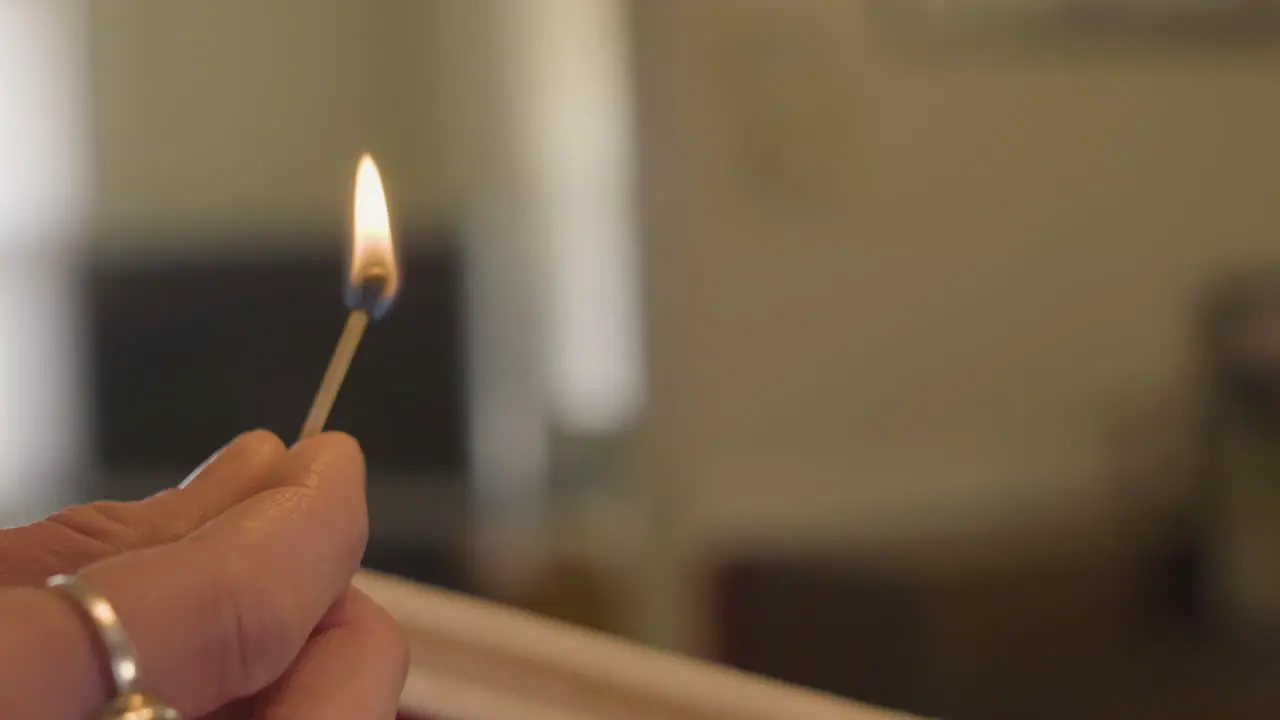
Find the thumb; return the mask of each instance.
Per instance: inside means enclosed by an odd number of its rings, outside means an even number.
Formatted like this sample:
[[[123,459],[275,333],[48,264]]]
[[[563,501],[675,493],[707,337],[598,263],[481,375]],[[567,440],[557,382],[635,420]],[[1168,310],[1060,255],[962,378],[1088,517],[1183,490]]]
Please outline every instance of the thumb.
[[[326,434],[299,443],[278,464],[264,490],[227,511],[182,541],[125,554],[87,568],[80,577],[111,602],[137,649],[142,688],[175,705],[187,717],[197,717],[265,688],[287,669],[328,607],[345,592],[361,558],[367,537],[363,458],[356,442],[342,434]],[[63,596],[50,590],[15,589],[0,596],[0,698],[0,704],[17,717],[76,718],[91,716],[107,699],[109,691],[96,635],[88,631],[83,613]]]

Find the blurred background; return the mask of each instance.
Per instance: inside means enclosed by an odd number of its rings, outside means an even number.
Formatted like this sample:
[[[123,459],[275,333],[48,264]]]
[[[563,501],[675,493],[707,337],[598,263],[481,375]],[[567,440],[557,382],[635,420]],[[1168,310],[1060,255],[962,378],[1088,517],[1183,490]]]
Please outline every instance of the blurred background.
[[[256,425],[295,435],[344,319],[340,286],[356,158],[368,149],[382,166],[405,272],[400,306],[367,334],[331,423],[360,437],[369,456],[373,536],[366,564],[875,703],[945,718],[1276,718],[1280,708],[1280,218],[1280,2],[740,0],[357,0],[190,3],[0,0],[0,522],[16,525],[70,501],[140,497],[173,484],[236,433]]]

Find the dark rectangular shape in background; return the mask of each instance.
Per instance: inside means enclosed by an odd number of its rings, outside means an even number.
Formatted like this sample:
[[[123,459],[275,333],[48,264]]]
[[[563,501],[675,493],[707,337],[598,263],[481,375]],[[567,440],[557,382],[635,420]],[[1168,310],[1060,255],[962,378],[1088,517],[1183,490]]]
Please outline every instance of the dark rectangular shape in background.
[[[297,434],[346,317],[341,300],[344,238],[337,234],[293,243],[271,243],[272,250],[100,258],[88,264],[86,280],[97,465],[104,476],[188,470],[239,431],[257,427],[272,429],[289,443]],[[361,440],[372,470],[462,478],[466,469],[463,284],[460,254],[455,243],[419,242],[408,236],[402,244],[403,289],[395,310],[368,330],[334,410],[329,427],[350,432]],[[250,238],[236,237],[198,247],[264,247]],[[173,237],[164,244],[179,247],[201,238]]]

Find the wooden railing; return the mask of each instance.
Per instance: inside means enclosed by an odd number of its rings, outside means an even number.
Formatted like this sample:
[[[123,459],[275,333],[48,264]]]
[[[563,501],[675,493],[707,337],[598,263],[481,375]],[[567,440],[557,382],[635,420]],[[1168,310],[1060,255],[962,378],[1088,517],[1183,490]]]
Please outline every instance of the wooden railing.
[[[743,720],[910,720],[907,716],[658,650],[504,606],[370,571],[362,571],[355,583],[398,618],[411,646],[412,664],[401,705],[407,716],[435,720],[703,720],[720,719]]]

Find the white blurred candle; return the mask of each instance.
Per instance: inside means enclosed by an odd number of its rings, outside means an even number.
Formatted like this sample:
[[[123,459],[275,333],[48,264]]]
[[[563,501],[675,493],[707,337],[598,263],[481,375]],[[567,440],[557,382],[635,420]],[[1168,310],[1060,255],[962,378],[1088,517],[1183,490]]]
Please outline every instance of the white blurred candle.
[[[469,154],[478,180],[472,194],[477,221],[469,236],[468,272],[472,398],[472,466],[479,504],[479,534],[503,549],[492,554],[525,577],[535,573],[547,538],[548,483],[554,458],[549,440],[556,432],[582,439],[613,435],[627,427],[641,404],[643,386],[633,189],[632,85],[629,64],[627,3],[620,0],[492,0],[468,3],[478,21],[463,54],[472,53],[483,100],[472,111],[474,137]]]
[[[518,63],[519,81],[514,86],[521,108],[522,168],[527,174],[539,237],[545,249],[548,371],[551,408],[557,426],[571,434],[609,434],[625,427],[642,402],[642,370],[633,194],[634,136],[626,2],[619,0],[519,0],[511,18],[523,34]]]

